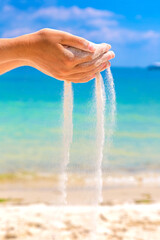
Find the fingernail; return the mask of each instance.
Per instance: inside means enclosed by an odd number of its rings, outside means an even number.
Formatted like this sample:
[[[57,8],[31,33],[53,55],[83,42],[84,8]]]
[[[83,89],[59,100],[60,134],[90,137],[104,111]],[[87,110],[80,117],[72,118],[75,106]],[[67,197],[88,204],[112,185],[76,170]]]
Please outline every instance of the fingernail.
[[[88,47],[89,50],[91,51],[95,51],[96,48],[95,47],[93,43],[89,42]]]
[[[104,49],[105,51],[109,51],[111,49],[111,45],[106,43],[104,43]]]
[[[111,49],[111,45],[109,44],[108,43],[108,48]]]
[[[110,51],[110,57],[113,58],[115,57],[115,53],[112,51]]]

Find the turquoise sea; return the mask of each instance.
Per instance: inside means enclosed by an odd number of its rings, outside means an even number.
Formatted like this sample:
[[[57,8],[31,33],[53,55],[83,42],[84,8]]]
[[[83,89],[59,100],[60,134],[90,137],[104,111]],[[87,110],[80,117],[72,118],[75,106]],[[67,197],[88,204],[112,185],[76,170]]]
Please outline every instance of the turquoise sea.
[[[62,135],[63,137],[63,82],[48,77],[36,70],[28,67],[22,67],[0,76],[0,173],[12,172],[24,170],[29,171],[41,171],[52,172],[57,171],[63,156]],[[113,138],[113,142],[109,152],[105,144],[103,167],[104,171],[109,169],[112,171],[120,170],[133,172],[142,171],[160,171],[160,71],[150,71],[144,68],[112,68],[115,83],[117,103],[117,112],[116,129]],[[84,84],[73,84],[74,94],[74,111],[73,115],[74,129],[73,143],[71,147],[71,161],[68,167],[69,171],[89,171],[93,168],[96,145],[95,136],[96,117],[95,113],[94,90],[94,81]],[[105,71],[103,75],[105,78]]]

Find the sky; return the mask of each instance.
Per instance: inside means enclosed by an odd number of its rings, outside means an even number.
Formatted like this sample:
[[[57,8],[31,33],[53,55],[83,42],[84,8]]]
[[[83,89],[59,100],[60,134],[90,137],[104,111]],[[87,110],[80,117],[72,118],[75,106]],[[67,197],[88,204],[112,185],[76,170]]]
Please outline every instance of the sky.
[[[160,7],[160,0],[153,1],[135,0],[134,1],[124,0],[120,1],[116,0],[108,1],[100,0],[96,1],[92,0],[75,0],[77,1],[64,0],[0,0],[0,37],[4,38],[13,37],[36,31],[42,28],[50,28],[63,30],[85,38],[93,42],[99,43],[104,42],[108,43],[112,45],[112,50],[116,53],[116,58],[112,62],[113,66],[144,67],[155,62],[160,61],[160,15],[159,11]]]

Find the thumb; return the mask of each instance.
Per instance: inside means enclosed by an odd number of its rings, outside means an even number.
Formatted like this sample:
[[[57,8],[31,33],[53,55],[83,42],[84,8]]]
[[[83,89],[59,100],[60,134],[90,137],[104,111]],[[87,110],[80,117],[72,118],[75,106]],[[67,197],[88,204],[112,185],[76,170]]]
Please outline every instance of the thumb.
[[[71,34],[67,33],[63,33],[63,35],[59,43],[63,45],[65,45],[73,47],[86,51],[90,52],[94,52],[96,48],[95,49],[94,44],[85,39],[81,37],[75,36]]]

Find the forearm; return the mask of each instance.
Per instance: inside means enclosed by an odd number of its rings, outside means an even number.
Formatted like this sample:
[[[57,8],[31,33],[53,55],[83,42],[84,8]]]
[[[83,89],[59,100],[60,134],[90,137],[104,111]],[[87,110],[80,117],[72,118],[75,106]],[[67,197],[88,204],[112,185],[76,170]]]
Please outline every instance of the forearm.
[[[32,34],[27,34],[19,37],[8,39],[0,39],[0,74],[3,74],[15,68],[23,66],[30,66],[32,65],[31,62],[32,49],[36,43],[37,35],[34,33],[30,33]]]
[[[24,49],[22,49],[22,45],[21,41],[17,38],[12,38],[14,39],[0,39],[0,64],[8,61],[16,60],[20,59],[19,60],[23,59],[23,55]]]
[[[34,38],[34,34],[29,34],[10,39],[0,39],[0,74],[2,74],[15,68],[26,65],[30,65],[29,62],[29,57],[31,53],[30,45]]]

